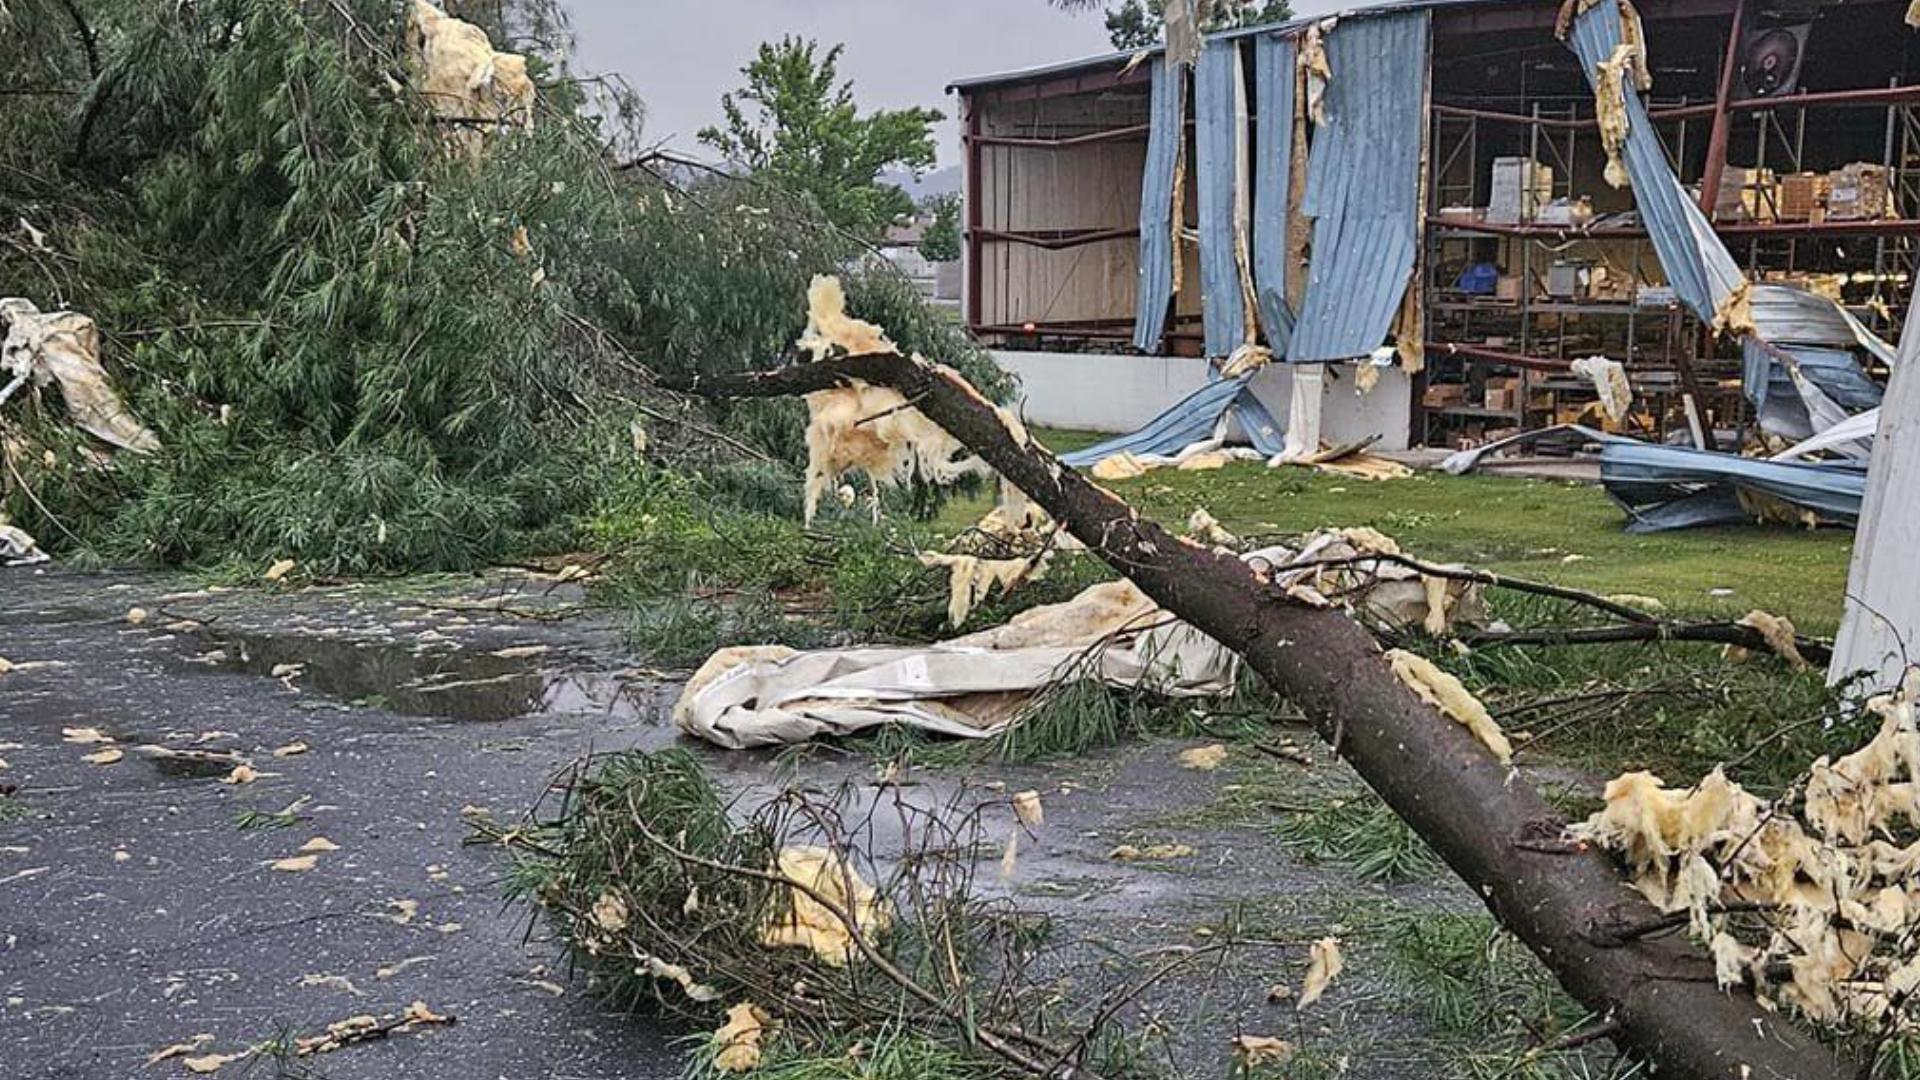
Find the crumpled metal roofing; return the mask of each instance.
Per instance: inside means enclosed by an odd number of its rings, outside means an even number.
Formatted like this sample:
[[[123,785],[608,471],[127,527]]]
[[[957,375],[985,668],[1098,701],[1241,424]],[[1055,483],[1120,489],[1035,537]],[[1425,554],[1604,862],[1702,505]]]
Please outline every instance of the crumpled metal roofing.
[[[1294,314],[1288,302],[1287,210],[1290,197],[1296,98],[1297,44],[1293,38],[1265,33],[1254,41],[1256,112],[1255,184],[1252,262],[1260,320],[1268,345],[1276,355],[1285,355],[1293,332]]]
[[[1421,147],[1425,126],[1425,90],[1428,67],[1430,13],[1422,9],[1339,23],[1324,39],[1331,75],[1324,97],[1325,119],[1314,132],[1302,209],[1314,222],[1306,295],[1286,351],[1289,362],[1330,362],[1366,357],[1385,341],[1410,282],[1416,254]]]
[[[1247,200],[1241,181],[1247,176],[1245,81],[1240,45],[1236,41],[1212,39],[1205,43],[1196,66],[1194,84],[1197,214],[1205,351],[1211,357],[1225,357],[1245,342],[1247,316],[1240,265],[1240,238],[1237,226]]]
[[[1176,403],[1136,431],[1060,456],[1060,460],[1071,466],[1088,466],[1119,452],[1171,456],[1194,443],[1213,437],[1229,411],[1255,448],[1267,455],[1277,454],[1284,446],[1284,431],[1265,405],[1255,396],[1249,385],[1256,372],[1233,378],[1224,378],[1215,373],[1208,383]]]
[[[1686,447],[1651,444],[1609,436],[1602,444],[1602,482],[1609,494],[1630,514],[1628,532],[1641,533],[1696,526],[1754,520],[1754,512],[1739,501],[1741,492],[1776,499],[1798,509],[1811,511],[1822,521],[1851,525],[1857,522],[1866,487],[1866,469],[1858,464],[1762,460]]]
[[[1704,214],[1679,184],[1638,91],[1628,84],[1624,94],[1628,126],[1622,153],[1637,208],[1670,284],[1678,297],[1698,317],[1709,324],[1746,278],[1714,232]],[[1569,39],[1591,84],[1598,85],[1598,64],[1610,58],[1622,40],[1621,14],[1614,3],[1600,3],[1577,15]]]
[[[1135,348],[1145,353],[1158,349],[1164,334],[1174,287],[1172,264],[1174,237],[1172,217],[1173,191],[1184,139],[1185,73],[1155,56],[1151,75],[1150,134],[1144,162],[1139,220],[1140,246],[1134,341]]]

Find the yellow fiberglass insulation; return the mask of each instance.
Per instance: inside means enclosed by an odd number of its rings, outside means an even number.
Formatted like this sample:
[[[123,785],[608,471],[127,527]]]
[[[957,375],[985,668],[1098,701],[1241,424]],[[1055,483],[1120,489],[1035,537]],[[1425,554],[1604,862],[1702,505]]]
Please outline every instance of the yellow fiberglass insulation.
[[[426,0],[412,0],[407,23],[407,40],[418,89],[436,115],[446,121],[448,144],[470,154],[478,154],[483,135],[502,126],[531,127],[536,88],[528,74],[526,59],[518,54],[495,51],[483,29],[445,13]]]
[[[963,624],[975,606],[988,598],[997,586],[1004,595],[1028,579],[1042,577],[1048,554],[1045,550],[1031,558],[994,559],[965,554],[923,552],[917,557],[923,566],[944,567],[949,571],[949,622],[955,629]]]
[[[1387,652],[1386,656],[1395,674],[1424,701],[1466,728],[1504,765],[1511,763],[1513,751],[1508,739],[1482,703],[1470,693],[1458,679],[1417,654],[1396,649]]]
[[[1631,43],[1623,43],[1615,49],[1610,58],[1598,64],[1595,78],[1597,122],[1606,159],[1604,177],[1608,184],[1617,189],[1630,186],[1630,178],[1621,157],[1629,126],[1625,99],[1628,71],[1635,69],[1637,50]]]
[[[810,413],[806,436],[808,459],[804,495],[804,516],[810,524],[823,495],[834,488],[842,474],[856,470],[868,476],[876,501],[880,488],[901,485],[917,477],[934,484],[946,484],[966,475],[987,473],[987,466],[967,454],[964,446],[910,405],[898,391],[853,380],[847,385],[804,395]],[[847,315],[845,295],[837,278],[819,275],[808,288],[809,323],[797,345],[821,361],[837,352],[848,356],[898,351],[881,328]],[[1009,425],[1016,438],[1024,433]]]
[[[1739,620],[1737,625],[1748,627],[1758,631],[1772,651],[1797,671],[1810,670],[1811,666],[1799,652],[1796,627],[1791,620],[1783,616],[1776,616],[1761,610],[1753,610]]]
[[[833,967],[845,967],[860,949],[843,915],[850,917],[864,939],[870,940],[890,925],[890,911],[874,890],[843,858],[825,847],[798,844],[780,850],[775,871],[790,883],[785,904],[761,926],[762,942],[771,947],[803,947],[812,950],[819,959]]]
[[[1823,756],[1811,766],[1802,795],[1769,805],[1715,770],[1689,790],[1670,789],[1650,773],[1627,773],[1607,784],[1604,809],[1571,830],[1574,835],[1620,855],[1635,887],[1665,911],[1688,910],[1691,933],[1710,950],[1721,986],[1749,983],[1765,1005],[1787,1004],[1815,1023],[1845,1025],[1880,1022],[1903,996],[1920,987],[1920,959],[1911,943],[1920,917],[1920,842],[1896,843],[1896,835],[1913,836],[1916,778],[1920,776],[1920,736],[1915,729],[1913,677],[1897,692],[1872,698],[1865,708],[1882,721],[1876,736],[1858,750],[1835,760]],[[1724,905],[1740,902],[1758,907],[1745,921],[1730,920]]]

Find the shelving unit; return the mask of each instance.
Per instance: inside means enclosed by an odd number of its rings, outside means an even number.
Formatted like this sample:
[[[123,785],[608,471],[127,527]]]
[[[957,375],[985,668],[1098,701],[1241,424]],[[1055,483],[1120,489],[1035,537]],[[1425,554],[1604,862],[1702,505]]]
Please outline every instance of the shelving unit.
[[[1424,287],[1430,356],[1414,430],[1430,445],[1452,445],[1564,420],[1596,398],[1590,386],[1564,372],[1579,357],[1601,355],[1624,363],[1646,408],[1629,420],[1639,434],[1661,439],[1688,420],[1681,398],[1691,395],[1707,427],[1740,432],[1748,418],[1734,345],[1714,341],[1697,319],[1676,304],[1640,302],[1645,289],[1665,285],[1652,245],[1625,198],[1595,182],[1596,162],[1604,157],[1591,104],[1566,77],[1563,64],[1521,62],[1515,86],[1449,98],[1442,71],[1435,69]],[[1889,172],[1895,217],[1869,220],[1716,220],[1713,227],[1751,278],[1760,282],[1811,272],[1847,274],[1843,300],[1870,328],[1892,340],[1920,265],[1920,86],[1902,84],[1730,100],[1731,73],[1722,70],[1716,94],[1696,78],[1697,95],[1652,101],[1649,111],[1683,183],[1707,188],[1701,204],[1712,207],[1715,193],[1704,177],[1719,176],[1731,157],[1751,167],[1797,172],[1839,169],[1844,160],[1819,160],[1809,132],[1839,115],[1856,131],[1862,110],[1880,110],[1885,117],[1876,157]],[[1585,224],[1497,223],[1460,215],[1459,208],[1485,208],[1489,203],[1492,159],[1520,155],[1553,168],[1552,196],[1572,200],[1587,194],[1600,206]],[[1544,270],[1557,258],[1604,266],[1614,283],[1603,297],[1547,296]],[[1453,286],[1462,267],[1492,262],[1519,292],[1505,300],[1467,295]],[[1489,381],[1515,388],[1511,409],[1487,407]],[[1428,387],[1463,384],[1463,398],[1442,402]],[[1727,48],[1741,41],[1737,26]]]

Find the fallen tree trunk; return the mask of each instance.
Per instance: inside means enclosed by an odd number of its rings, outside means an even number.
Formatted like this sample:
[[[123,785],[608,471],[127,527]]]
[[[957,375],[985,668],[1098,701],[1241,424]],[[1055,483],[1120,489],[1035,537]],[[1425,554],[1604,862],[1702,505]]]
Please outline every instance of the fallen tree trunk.
[[[1165,608],[1239,653],[1262,678],[1302,708],[1320,734],[1484,901],[1496,918],[1541,958],[1575,999],[1618,1027],[1615,1042],[1655,1064],[1663,1076],[1707,1080],[1837,1080],[1856,1071],[1793,1024],[1761,1009],[1748,992],[1717,990],[1711,960],[1681,940],[1622,934],[1661,915],[1626,883],[1605,855],[1562,840],[1564,820],[1526,783],[1511,775],[1466,729],[1426,704],[1393,673],[1373,637],[1339,609],[1309,607],[1290,598],[1242,560],[1176,537],[1053,457],[950,369],[893,354],[869,354],[758,373],[683,381],[677,388],[708,397],[767,397],[805,394],[858,381],[893,388],[1033,499],[1085,545]]]

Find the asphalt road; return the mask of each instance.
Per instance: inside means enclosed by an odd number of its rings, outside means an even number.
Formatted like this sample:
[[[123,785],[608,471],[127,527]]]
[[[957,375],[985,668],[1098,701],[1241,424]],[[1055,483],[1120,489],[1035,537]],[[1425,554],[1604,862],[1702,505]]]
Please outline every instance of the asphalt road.
[[[518,574],[373,586],[207,590],[178,579],[0,568],[0,706],[0,850],[0,1080],[114,1080],[188,1075],[179,1057],[149,1066],[154,1051],[205,1036],[195,1053],[241,1053],[265,1040],[314,1034],[351,1015],[394,1015],[416,1001],[457,1020],[304,1060],[297,1075],[339,1080],[664,1080],[681,1076],[683,1035],[647,1017],[609,1014],[557,963],[554,943],[502,897],[502,853],[466,840],[462,812],[481,807],[508,821],[539,801],[554,774],[586,752],[659,747],[678,742],[665,717],[678,684],[635,664],[611,625],[579,612],[577,590]],[[1065,927],[1058,940],[1094,943],[1053,972],[1094,1001],[1113,949],[1151,955],[1197,943],[1227,919],[1299,945],[1200,964],[1141,996],[1135,1010],[1189,1075],[1224,1075],[1233,1033],[1281,1033],[1348,1063],[1343,1075],[1370,1080],[1432,1076],[1441,1067],[1362,945],[1349,946],[1349,974],[1314,1014],[1267,1004],[1266,987],[1300,977],[1306,941],[1334,932],[1357,904],[1470,905],[1457,886],[1439,880],[1386,890],[1292,857],[1269,831],[1275,812],[1236,793],[1252,767],[1284,802],[1311,802],[1353,780],[1340,765],[1276,766],[1247,752],[1213,773],[1181,768],[1175,755],[1195,740],[1153,740],[1048,765],[914,772],[906,789],[923,806],[976,797],[993,838],[1013,830],[1005,793],[1034,787],[1045,795],[1047,826],[1022,846],[1017,877],[1003,889]],[[702,750],[718,783],[738,793],[791,777],[823,788],[871,778],[875,763],[831,750],[798,757]],[[1168,864],[1118,863],[1108,855],[1118,843],[1189,843],[1195,854]],[[276,1062],[241,1058],[213,1075],[274,1077]],[[293,825],[243,828],[241,818],[297,805]],[[259,774],[247,784],[224,783],[238,759]],[[113,742],[73,742],[68,729],[90,729]],[[306,854],[312,868],[282,871],[274,863]]]

